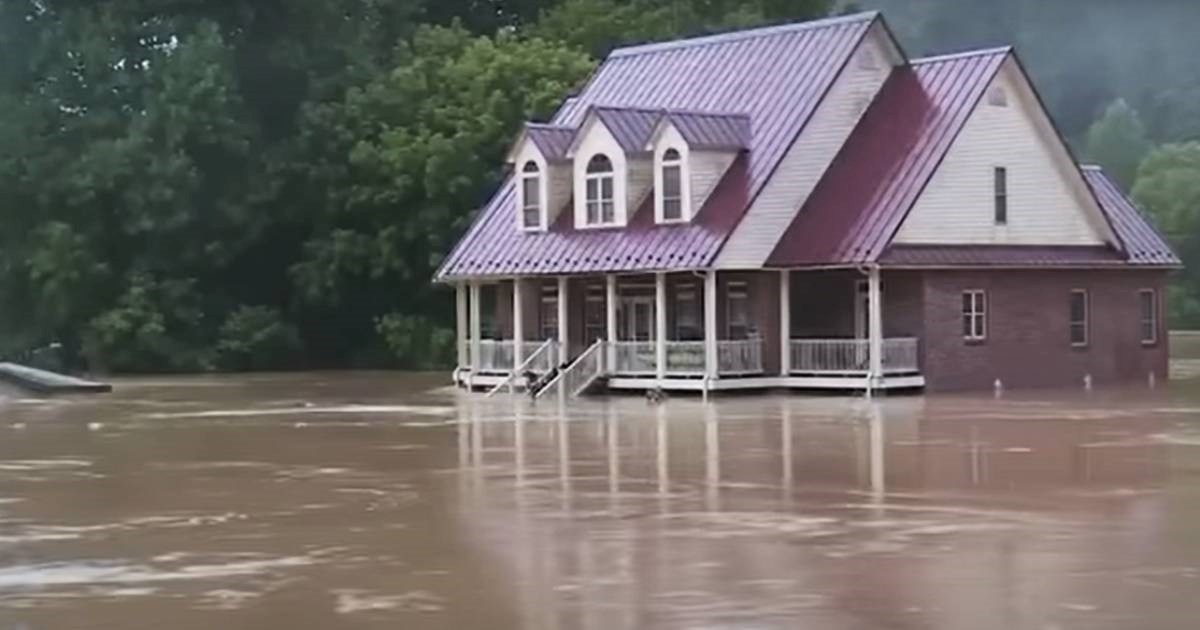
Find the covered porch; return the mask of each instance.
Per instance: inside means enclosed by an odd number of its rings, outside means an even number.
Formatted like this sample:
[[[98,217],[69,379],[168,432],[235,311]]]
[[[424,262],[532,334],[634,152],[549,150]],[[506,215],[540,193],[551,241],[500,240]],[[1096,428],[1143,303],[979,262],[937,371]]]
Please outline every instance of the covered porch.
[[[562,372],[588,371],[584,376],[574,375],[570,382],[581,387],[598,379],[613,389],[719,390],[782,387],[864,389],[921,386],[919,332],[906,327],[905,321],[920,322],[920,318],[900,315],[921,298],[898,281],[896,303],[886,310],[896,316],[883,336],[884,307],[879,272],[707,271],[701,272],[512,279],[487,283],[465,283],[458,286],[458,366],[455,381],[467,387],[522,389],[541,379],[548,381]]]

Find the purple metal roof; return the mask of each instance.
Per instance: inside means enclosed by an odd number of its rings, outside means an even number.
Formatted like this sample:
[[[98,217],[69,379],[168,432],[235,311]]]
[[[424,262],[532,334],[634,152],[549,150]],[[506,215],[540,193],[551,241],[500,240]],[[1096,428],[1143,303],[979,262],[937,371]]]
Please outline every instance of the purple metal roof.
[[[767,265],[782,267],[859,264],[876,261],[884,251],[1011,50],[1004,48],[919,60],[893,70],[873,102],[768,259]]]
[[[529,138],[548,160],[564,160],[567,156],[567,152],[575,133],[575,128],[535,123],[526,123],[525,132]]]
[[[633,215],[626,229],[575,230],[568,207],[548,232],[531,234],[518,230],[512,181],[507,181],[484,208],[438,272],[439,279],[530,274],[555,274],[612,271],[687,269],[707,266],[764,182],[770,176],[878,15],[872,13],[615,50],[610,54],[578,97],[567,100],[551,122],[560,127],[578,127],[591,107],[712,112],[742,112],[753,122],[754,132],[745,148],[691,224],[654,225],[650,198]]]
[[[878,259],[881,265],[892,267],[1022,266],[1043,267],[1117,265],[1125,264],[1125,256],[1109,246],[1022,246],[1000,245],[893,245]]]
[[[665,119],[672,123],[691,148],[718,150],[739,150],[748,147],[751,141],[751,122],[749,116],[742,114],[719,114],[696,112],[667,112]]]
[[[1146,265],[1179,266],[1181,262],[1166,240],[1153,224],[1122,192],[1099,166],[1082,166],[1083,173],[1115,233],[1122,243],[1127,254],[1129,264]]]
[[[651,135],[664,113],[660,110],[620,107],[594,106],[589,111],[603,122],[626,153],[643,153]],[[577,133],[583,133],[582,126]]]

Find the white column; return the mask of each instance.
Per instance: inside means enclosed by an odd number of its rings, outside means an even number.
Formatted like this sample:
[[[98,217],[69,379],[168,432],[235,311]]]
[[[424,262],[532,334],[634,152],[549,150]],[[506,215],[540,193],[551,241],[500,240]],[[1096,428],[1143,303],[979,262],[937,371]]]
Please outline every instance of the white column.
[[[719,377],[718,370],[717,317],[717,272],[713,270],[708,270],[705,277],[704,300],[705,370],[708,379],[715,379]]]
[[[564,276],[558,279],[557,295],[558,339],[558,353],[557,362],[561,364],[569,362],[570,358],[569,347],[569,327],[568,322],[569,316],[568,299],[569,293],[568,278]]]
[[[878,266],[870,268],[868,280],[868,302],[869,332],[870,375],[873,385],[877,384],[883,375],[883,333],[882,298],[880,272]]]
[[[791,372],[791,343],[790,278],[791,272],[787,270],[781,270],[779,280],[779,296],[780,364],[780,374],[785,377]]]
[[[456,295],[456,322],[457,356],[456,367],[460,370],[467,369],[469,362],[468,345],[469,341],[468,322],[468,289],[466,284],[460,282],[455,285]]]
[[[667,345],[667,324],[666,311],[667,307],[666,286],[666,275],[662,273],[655,273],[655,342],[656,372],[659,388],[663,386],[666,375]]]
[[[520,278],[514,278],[512,282],[513,320],[513,368],[514,372],[524,361],[524,324],[523,283]]]
[[[606,275],[606,298],[605,302],[607,337],[608,344],[606,360],[606,371],[611,374],[616,367],[617,318],[617,277],[613,275]]]
[[[481,318],[481,287],[479,283],[472,281],[469,286],[469,328],[470,348],[469,357],[471,369],[471,377],[472,383],[481,368],[481,355],[482,349],[481,331],[482,327]]]

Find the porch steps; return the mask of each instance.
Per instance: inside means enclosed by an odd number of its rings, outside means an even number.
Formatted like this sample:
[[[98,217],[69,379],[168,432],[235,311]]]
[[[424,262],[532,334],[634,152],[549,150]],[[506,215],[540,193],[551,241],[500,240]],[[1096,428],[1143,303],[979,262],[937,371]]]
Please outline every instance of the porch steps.
[[[560,394],[572,397],[576,397],[586,392],[607,376],[604,363],[606,342],[599,340],[593,344],[573,362],[543,387],[534,393],[535,399],[539,399],[551,393]]]
[[[548,353],[552,353],[556,342],[548,340],[541,345],[514,370],[510,372],[503,380],[486,393],[486,397],[490,397],[506,388],[515,392],[518,383],[524,383],[526,387],[531,387],[531,382],[535,385],[541,382],[544,374],[539,374],[532,368],[546,359]],[[551,366],[547,373],[552,372],[557,369],[554,365],[554,360],[548,362]],[[536,377],[531,380],[531,376]]]

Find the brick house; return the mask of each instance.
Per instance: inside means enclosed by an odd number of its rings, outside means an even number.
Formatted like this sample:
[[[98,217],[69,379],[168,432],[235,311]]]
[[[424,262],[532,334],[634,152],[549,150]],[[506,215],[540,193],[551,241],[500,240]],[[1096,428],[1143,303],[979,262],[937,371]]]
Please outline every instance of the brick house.
[[[1076,163],[1012,48],[992,49],[910,60],[877,12],[615,50],[549,123],[527,123],[508,154],[511,176],[484,207],[438,271],[437,280],[457,287],[458,365],[453,378],[463,386],[500,388],[530,383],[541,392],[574,395],[599,383],[615,389],[888,388],[964,389],[1072,385],[1167,378],[1167,338],[1162,315],[1166,277],[1180,262],[1158,232],[1101,170]]]

